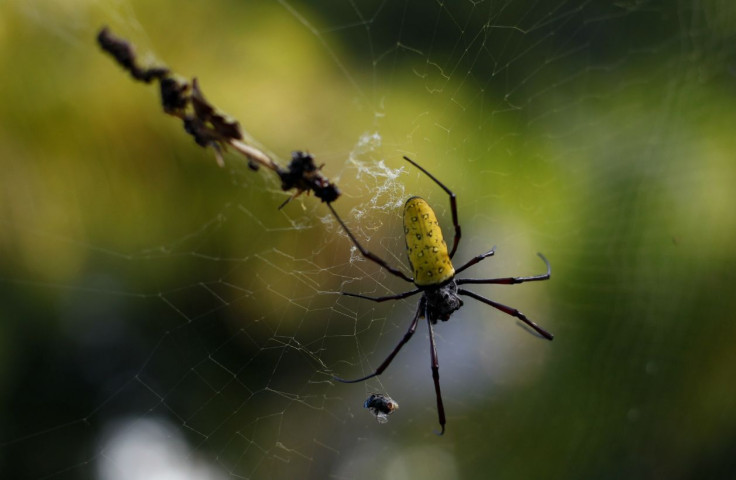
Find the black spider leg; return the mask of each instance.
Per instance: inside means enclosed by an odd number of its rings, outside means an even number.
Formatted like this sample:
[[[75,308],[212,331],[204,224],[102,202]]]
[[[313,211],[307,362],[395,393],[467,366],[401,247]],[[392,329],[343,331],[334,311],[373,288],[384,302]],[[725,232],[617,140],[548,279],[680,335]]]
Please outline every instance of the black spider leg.
[[[361,252],[362,256],[376,263],[387,270],[394,275],[399,277],[413,284],[413,279],[407,276],[399,270],[392,267],[379,257],[370,252],[363,247],[338,215],[330,203],[326,203],[333,215],[356,247]]]
[[[373,297],[360,294],[353,293],[347,292],[341,292],[343,295],[355,297],[372,301],[377,302],[382,302],[390,300],[398,300],[403,299],[409,297],[418,293],[423,290],[420,288],[398,294],[380,297]]]
[[[541,281],[550,279],[551,275],[551,267],[545,256],[538,252],[538,255],[545,263],[547,267],[547,273],[533,276],[521,277],[507,277],[488,279],[457,279],[457,285],[466,284],[502,284],[509,285],[522,283],[532,281]],[[479,257],[476,257],[470,262],[459,269],[456,272],[464,270],[468,266],[478,262],[477,261],[473,262]],[[490,254],[493,255],[493,250],[491,250]]]
[[[472,258],[472,259],[462,266],[456,269],[455,270],[455,275],[474,265],[478,263],[484,259],[494,255],[496,246],[495,246],[489,251],[484,253]]]
[[[460,295],[466,295],[493,307],[511,316],[513,316],[519,319],[538,333],[545,338],[549,340],[553,340],[554,336],[543,328],[527,318],[524,314],[517,309],[501,304],[464,289],[458,289],[457,293]]]
[[[426,306],[425,296],[421,298],[417,311],[406,333],[394,349],[377,369],[372,373],[366,376],[352,380],[348,380],[333,376],[334,380],[344,383],[358,383],[379,375],[388,367],[394,358],[405,344],[411,339],[417,327],[419,319],[423,317]]]
[[[406,156],[402,157],[409,162],[429,177],[449,195],[453,224],[455,230],[453,246],[449,254],[450,258],[453,257],[457,249],[461,236],[461,228],[459,224],[458,217],[456,199],[456,195],[435,177],[421,166]]]
[[[432,375],[436,396],[437,407],[439,423],[441,427],[441,432],[436,432],[439,436],[444,434],[446,421],[439,380],[439,364],[434,337],[433,328],[428,311],[425,315],[426,317],[429,330],[430,351],[431,359],[431,365]]]

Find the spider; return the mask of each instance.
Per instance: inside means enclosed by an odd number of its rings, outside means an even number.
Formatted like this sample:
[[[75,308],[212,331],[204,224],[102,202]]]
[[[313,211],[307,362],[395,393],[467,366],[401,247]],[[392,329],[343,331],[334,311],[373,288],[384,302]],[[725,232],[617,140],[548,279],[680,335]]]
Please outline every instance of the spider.
[[[407,331],[393,350],[373,373],[357,379],[348,380],[335,376],[334,380],[344,383],[358,383],[379,375],[385,371],[402,348],[414,334],[420,319],[426,319],[428,324],[432,375],[436,397],[438,418],[441,429],[439,436],[444,434],[446,421],[439,380],[439,364],[434,337],[433,327],[438,320],[447,321],[454,312],[462,307],[463,302],[458,296],[463,295],[484,303],[520,320],[547,340],[553,340],[553,335],[529,319],[519,310],[499,303],[459,287],[465,284],[496,284],[511,285],[525,282],[548,280],[551,275],[551,266],[543,254],[537,253],[547,267],[546,273],[528,277],[506,277],[487,279],[456,279],[456,275],[495,253],[495,248],[472,258],[459,268],[454,268],[451,260],[456,252],[461,236],[461,228],[458,220],[456,195],[429,172],[408,157],[402,157],[430,178],[449,195],[454,231],[453,245],[449,253],[435,213],[426,201],[416,196],[410,197],[405,203],[403,217],[404,231],[409,262],[414,276],[408,276],[362,246],[338,215],[331,204],[327,203],[328,207],[355,246],[363,257],[374,262],[392,274],[415,285],[415,289],[398,294],[379,297],[372,297],[356,293],[340,292],[344,295],[379,302],[403,299],[421,293],[417,309]]]

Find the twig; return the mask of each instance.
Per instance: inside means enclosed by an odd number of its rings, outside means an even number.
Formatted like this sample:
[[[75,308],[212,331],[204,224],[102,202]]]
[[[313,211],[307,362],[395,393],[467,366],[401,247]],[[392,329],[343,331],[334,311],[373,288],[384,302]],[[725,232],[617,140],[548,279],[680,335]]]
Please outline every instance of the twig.
[[[301,151],[292,151],[292,159],[287,168],[281,166],[263,151],[245,143],[239,122],[219,110],[206,100],[195,77],[189,82],[176,76],[166,67],[157,66],[145,68],[138,65],[134,47],[129,42],[112,34],[107,27],[103,27],[97,35],[97,40],[101,48],[115,58],[118,64],[128,71],[134,79],[148,84],[155,80],[159,82],[161,100],[164,112],[181,119],[185,130],[202,147],[211,147],[215,153],[218,165],[224,166],[223,152],[229,146],[247,158],[249,167],[253,170],[258,170],[261,166],[275,172],[281,180],[281,187],[283,191],[296,190],[279,208],[283,207],[291,200],[304,192],[314,192],[315,196],[324,202],[331,203],[339,197],[340,192],[336,185],[322,174],[321,170],[324,165],[316,166],[311,155]]]

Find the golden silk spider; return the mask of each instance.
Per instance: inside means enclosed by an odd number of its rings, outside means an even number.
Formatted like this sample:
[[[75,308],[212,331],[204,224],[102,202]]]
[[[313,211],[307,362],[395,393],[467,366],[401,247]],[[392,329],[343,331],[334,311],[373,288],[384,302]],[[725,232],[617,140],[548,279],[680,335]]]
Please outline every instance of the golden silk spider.
[[[409,277],[363,247],[338,215],[331,204],[327,203],[328,207],[355,246],[363,257],[374,262],[392,274],[417,286],[413,290],[393,295],[374,297],[342,291],[344,295],[380,302],[403,299],[422,292],[417,310],[405,334],[393,350],[373,373],[357,379],[348,380],[334,376],[334,380],[344,383],[358,383],[379,375],[387,368],[398,353],[414,334],[420,319],[427,319],[430,346],[431,368],[435,391],[439,423],[441,427],[440,435],[444,434],[446,421],[439,380],[439,364],[434,337],[433,326],[438,320],[447,321],[453,313],[464,304],[459,295],[464,295],[484,303],[520,320],[546,339],[553,340],[553,335],[526,317],[522,312],[459,287],[464,284],[496,284],[511,285],[526,282],[548,280],[551,275],[551,266],[543,254],[537,253],[547,267],[546,273],[533,276],[484,279],[455,278],[457,274],[495,254],[495,248],[472,258],[459,268],[454,268],[451,260],[456,252],[461,236],[461,228],[458,220],[456,195],[429,172],[405,155],[406,160],[430,178],[449,195],[454,232],[453,246],[449,253],[435,213],[426,201],[417,196],[409,197],[404,206],[403,221],[407,252],[413,276]]]

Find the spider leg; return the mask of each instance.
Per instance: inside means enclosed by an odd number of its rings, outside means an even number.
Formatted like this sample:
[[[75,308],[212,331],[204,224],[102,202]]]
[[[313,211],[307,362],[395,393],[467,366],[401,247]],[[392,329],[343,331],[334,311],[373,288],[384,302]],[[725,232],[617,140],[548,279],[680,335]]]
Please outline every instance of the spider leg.
[[[333,215],[356,247],[361,252],[362,256],[376,263],[387,270],[394,275],[399,277],[413,284],[413,279],[409,277],[399,270],[392,267],[379,257],[365,249],[358,241],[342,220],[338,215],[330,203],[326,203]]]
[[[446,421],[444,408],[441,393],[439,379],[439,364],[434,337],[432,324],[429,318],[426,314],[429,330],[430,350],[432,375],[436,396],[437,407],[439,422],[441,429],[440,433],[436,432],[439,435],[443,435],[445,431],[445,427]]]
[[[484,259],[494,255],[496,246],[495,246],[489,251],[484,253],[477,256],[473,258],[461,267],[455,269],[455,275],[472,266],[478,263]]]
[[[496,302],[469,291],[462,289],[458,289],[457,293],[461,295],[466,295],[488,305],[489,305],[509,315],[517,318],[533,329],[542,336],[550,341],[555,337],[550,333],[526,317],[523,313],[518,310]]]
[[[399,294],[380,297],[373,297],[360,294],[353,293],[347,292],[342,292],[341,291],[342,295],[360,298],[377,302],[382,302],[390,300],[397,300],[406,298],[415,294],[422,290],[418,288],[411,291],[404,292]]]
[[[394,358],[405,344],[408,342],[415,332],[418,324],[418,320],[424,316],[422,313],[424,311],[426,302],[423,296],[419,303],[419,306],[415,315],[406,333],[394,349],[377,369],[372,374],[353,380],[348,380],[333,376],[334,380],[344,383],[357,383],[379,375],[388,367]]]
[[[287,197],[287,198],[278,208],[278,210],[280,210],[293,200],[303,193],[303,190],[301,190]]]
[[[551,267],[547,259],[540,253],[537,254],[545,263],[547,267],[547,273],[533,276],[521,277],[506,277],[490,279],[458,279],[456,283],[460,284],[502,284],[509,285],[522,283],[530,281],[541,281],[550,279],[551,275]],[[464,265],[460,270],[465,269]]]
[[[409,162],[429,177],[449,195],[453,224],[455,230],[453,246],[449,254],[450,258],[453,257],[458,246],[461,236],[461,228],[459,224],[458,217],[456,199],[456,195],[435,177],[421,166],[406,156],[402,157]]]

